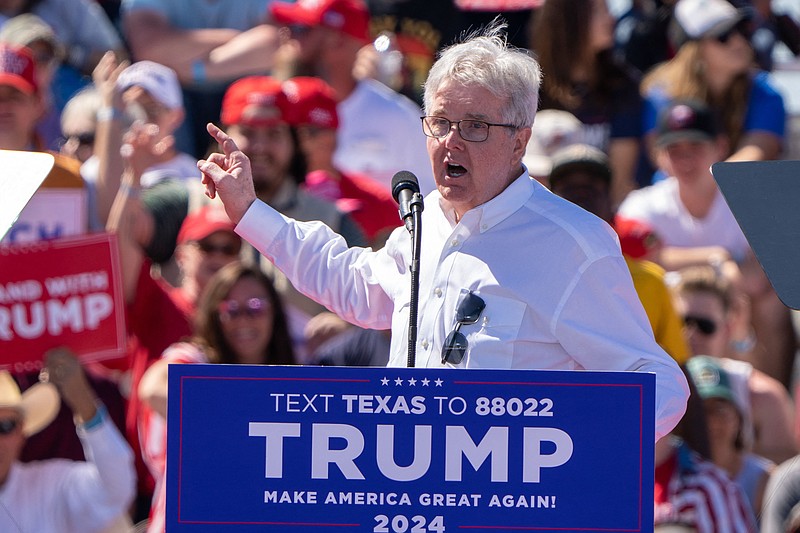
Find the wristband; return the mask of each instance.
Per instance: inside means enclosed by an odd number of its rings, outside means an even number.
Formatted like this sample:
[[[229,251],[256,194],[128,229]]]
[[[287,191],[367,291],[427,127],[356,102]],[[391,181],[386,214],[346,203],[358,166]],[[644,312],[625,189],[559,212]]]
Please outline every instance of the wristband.
[[[196,83],[201,83],[205,82],[207,78],[205,62],[200,59],[196,59],[198,60],[193,61],[191,65],[192,80]]]
[[[93,418],[83,423],[82,426],[83,430],[86,431],[90,430],[95,427],[99,426],[105,419],[107,414],[107,410],[103,403],[98,402],[96,409],[96,413]]]
[[[114,107],[102,107],[97,111],[96,115],[96,119],[98,122],[102,122],[118,120],[122,117],[122,112]]]
[[[119,191],[129,197],[133,198],[138,197],[140,190],[139,188],[131,185],[131,184],[123,182],[119,187]]]
[[[754,334],[751,330],[744,339],[740,340],[734,340],[730,342],[735,352],[740,353],[747,353],[751,351],[755,348],[756,343],[756,339]]]

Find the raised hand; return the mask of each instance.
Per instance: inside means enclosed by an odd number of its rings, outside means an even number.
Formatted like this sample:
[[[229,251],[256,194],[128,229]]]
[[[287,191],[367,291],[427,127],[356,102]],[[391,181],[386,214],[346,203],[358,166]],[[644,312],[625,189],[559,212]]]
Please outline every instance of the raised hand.
[[[218,194],[224,205],[229,218],[235,223],[239,222],[249,207],[256,199],[249,158],[237,147],[233,139],[214,124],[209,123],[207,127],[208,133],[218,142],[224,153],[212,153],[207,160],[199,160],[197,165],[203,176],[202,181],[206,188],[206,194],[213,200]]]

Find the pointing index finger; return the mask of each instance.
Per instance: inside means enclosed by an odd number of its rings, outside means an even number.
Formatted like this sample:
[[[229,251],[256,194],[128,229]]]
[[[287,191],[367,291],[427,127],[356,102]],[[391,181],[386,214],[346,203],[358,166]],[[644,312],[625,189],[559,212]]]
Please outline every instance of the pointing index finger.
[[[217,141],[222,148],[225,155],[228,156],[234,152],[239,151],[239,148],[230,136],[212,123],[207,123],[207,130],[212,137]]]

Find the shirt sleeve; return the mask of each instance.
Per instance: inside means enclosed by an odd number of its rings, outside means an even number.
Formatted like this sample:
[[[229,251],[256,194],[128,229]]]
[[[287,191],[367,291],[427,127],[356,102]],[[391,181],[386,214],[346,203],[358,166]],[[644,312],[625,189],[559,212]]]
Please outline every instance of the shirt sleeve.
[[[343,238],[320,221],[301,222],[284,216],[257,199],[236,227],[236,232],[254,246],[286,276],[297,290],[352,323],[370,329],[387,329],[391,327],[391,319],[394,306],[392,297],[399,270],[403,270],[406,263],[392,256],[395,246],[391,237],[384,248],[374,253],[370,248],[349,247]]]
[[[574,286],[568,293],[555,319],[555,335],[564,348],[586,370],[610,370],[653,372],[656,376],[656,410],[655,414],[656,440],[669,433],[677,424],[684,414],[689,391],[685,377],[675,361],[656,343],[646,315],[630,280],[630,275],[622,257],[607,256],[588,261],[575,275]]]
[[[101,406],[101,423],[88,429],[81,425],[77,425],[77,433],[83,445],[86,458],[86,463],[74,463],[65,484],[67,505],[74,522],[86,525],[93,524],[103,527],[126,511],[134,496],[136,481],[132,450]]]
[[[753,79],[748,108],[744,124],[745,131],[765,131],[774,134],[782,139],[785,135],[786,113],[782,95],[770,82],[767,72],[760,72]]]

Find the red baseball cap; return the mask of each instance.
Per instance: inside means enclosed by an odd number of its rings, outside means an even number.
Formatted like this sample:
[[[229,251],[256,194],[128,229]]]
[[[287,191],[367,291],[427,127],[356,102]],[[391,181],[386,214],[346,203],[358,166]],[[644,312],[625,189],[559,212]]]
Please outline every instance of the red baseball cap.
[[[322,26],[334,29],[360,40],[369,41],[369,12],[363,0],[299,0],[293,3],[283,2],[271,2],[269,9],[276,22],[287,25]]]
[[[658,244],[659,238],[650,225],[642,221],[628,218],[617,215],[614,220],[614,227],[619,237],[621,250],[626,255],[632,258],[637,259],[644,257]]]
[[[287,109],[287,121],[294,126],[307,125],[334,129],[338,128],[339,122],[336,106],[337,104],[334,90],[320,78],[310,77],[295,77],[284,82],[283,86],[289,105]]]
[[[235,226],[221,207],[214,204],[208,204],[187,215],[182,224],[177,237],[177,244],[200,241],[218,231],[226,231],[235,234],[234,230]]]
[[[35,73],[35,61],[29,49],[5,44],[0,44],[0,85],[5,85],[14,87],[24,93],[29,95],[37,93],[38,89]]]
[[[249,76],[241,79],[233,83],[227,90],[223,98],[220,121],[226,125],[246,124],[251,126],[272,125],[287,122],[286,116],[287,103],[286,96],[282,89],[281,82],[274,78],[267,76]]]

